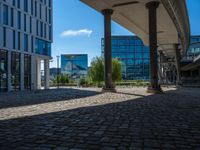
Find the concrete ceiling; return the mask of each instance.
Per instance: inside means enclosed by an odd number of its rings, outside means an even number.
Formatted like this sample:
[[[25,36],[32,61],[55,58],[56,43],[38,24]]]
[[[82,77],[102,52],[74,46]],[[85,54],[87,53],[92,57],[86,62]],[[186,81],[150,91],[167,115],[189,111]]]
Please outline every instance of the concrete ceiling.
[[[135,34],[142,39],[145,45],[149,45],[149,40],[148,19],[148,10],[145,5],[152,0],[136,0],[138,1],[130,0],[80,0],[84,3],[88,5],[93,8],[99,12],[100,12],[104,9],[112,9],[114,10],[114,14],[112,16],[112,20],[113,20]],[[170,54],[169,52],[170,57],[175,51],[173,44],[178,43],[180,42],[177,29],[167,10],[165,8],[160,0],[156,0],[161,2],[157,10],[157,30],[158,44],[158,48],[159,50],[163,50],[165,55],[168,55],[168,51],[164,51],[167,50],[171,49]]]

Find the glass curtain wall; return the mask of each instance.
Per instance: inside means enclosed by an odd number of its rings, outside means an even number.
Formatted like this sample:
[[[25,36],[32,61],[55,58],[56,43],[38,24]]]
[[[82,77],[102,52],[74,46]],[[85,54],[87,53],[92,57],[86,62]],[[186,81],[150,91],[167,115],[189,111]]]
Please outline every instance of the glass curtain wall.
[[[0,92],[5,91],[7,91],[7,51],[1,50],[0,51]]]
[[[11,55],[11,80],[12,90],[15,91],[19,91],[20,87],[20,53],[14,52],[12,52]]]
[[[26,90],[30,90],[31,88],[31,56],[30,55],[26,55],[25,53],[24,58],[24,87]]]
[[[133,36],[112,36],[112,58],[116,58],[120,60],[122,64],[122,76],[123,80],[149,80],[149,62],[150,64],[149,57],[149,48],[145,46],[144,45],[142,41],[142,40],[137,37]],[[102,39],[102,56],[104,56],[104,39]]]

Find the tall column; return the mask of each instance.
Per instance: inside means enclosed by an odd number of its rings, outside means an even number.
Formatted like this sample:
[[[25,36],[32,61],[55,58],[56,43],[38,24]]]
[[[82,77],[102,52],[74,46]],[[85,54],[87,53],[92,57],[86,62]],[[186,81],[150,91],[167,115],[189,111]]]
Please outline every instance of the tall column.
[[[36,75],[37,73],[37,89],[41,89],[41,60],[40,59],[36,59],[37,66],[37,70]]]
[[[174,45],[175,49],[175,54],[176,52],[175,57],[176,65],[177,75],[177,79],[176,83],[177,85],[181,85],[181,69],[180,62],[181,60],[180,55],[180,51],[178,47],[178,44],[176,44]]]
[[[104,72],[105,72],[104,76],[105,80],[105,85],[103,89],[103,91],[115,91],[112,81],[112,57],[111,40],[111,15],[113,14],[113,10],[109,9],[104,9],[106,10],[102,10],[102,14],[104,15],[104,48],[105,46],[104,51],[105,68]]]
[[[159,5],[159,2],[155,1],[153,1],[148,3],[147,2],[146,6],[148,10],[149,20],[149,35],[150,53],[150,78],[151,82],[149,87],[148,88],[147,92],[154,93],[161,93],[162,91],[159,84],[158,83],[158,66],[157,49],[157,9]]]
[[[20,90],[23,91],[24,89],[24,54],[21,53],[20,58]]]
[[[45,85],[45,89],[49,89],[49,82],[50,78],[49,69],[49,59],[45,59],[44,62],[44,75]]]
[[[11,83],[12,85],[11,80],[11,51],[8,51],[7,56],[7,70],[8,68],[7,73],[7,85],[8,89],[7,87],[8,91],[8,92],[12,90],[12,88]]]

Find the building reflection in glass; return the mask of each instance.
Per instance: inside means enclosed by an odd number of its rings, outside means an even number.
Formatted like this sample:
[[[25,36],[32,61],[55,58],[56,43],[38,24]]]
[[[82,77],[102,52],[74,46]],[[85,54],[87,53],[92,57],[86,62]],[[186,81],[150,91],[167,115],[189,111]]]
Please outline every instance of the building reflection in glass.
[[[7,91],[7,51],[1,50],[0,51],[0,92],[3,91]]]
[[[145,46],[144,45],[142,41],[138,37],[134,36],[112,36],[112,58],[117,58],[121,61],[122,65],[122,76],[123,80],[149,80],[149,62],[150,64],[149,57],[149,48]],[[102,56],[104,56],[104,41],[103,37],[101,42],[102,50]]]
[[[88,55],[86,54],[68,54],[64,55],[61,55],[61,72],[62,74],[66,74],[69,75],[70,78],[75,79],[79,78],[84,77],[87,75],[88,65]]]

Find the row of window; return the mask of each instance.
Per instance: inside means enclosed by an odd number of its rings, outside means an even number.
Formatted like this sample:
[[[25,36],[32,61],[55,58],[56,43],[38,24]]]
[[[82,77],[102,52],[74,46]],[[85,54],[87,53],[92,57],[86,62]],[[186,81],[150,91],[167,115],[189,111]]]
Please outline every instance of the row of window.
[[[12,32],[12,49],[21,51],[22,50],[21,43],[21,39],[23,39],[24,47],[23,47],[24,49],[23,50],[27,52],[28,52],[30,48],[31,50],[31,52],[34,53],[34,46],[35,48],[35,53],[43,55],[51,56],[51,43],[43,40],[41,40],[37,38],[35,40],[35,44],[34,41],[34,37],[32,36],[27,35],[29,34],[24,34],[23,37],[25,38],[21,38],[22,33],[20,32],[16,32],[14,29]],[[6,27],[3,27],[3,47],[7,47],[9,45],[6,43],[11,41],[7,40],[7,32]],[[31,41],[29,46],[29,36],[32,39],[30,39]]]
[[[129,38],[124,39],[120,38],[112,38],[111,42],[112,40],[112,45],[118,45],[116,46],[125,45],[129,46],[134,45],[142,45],[143,46],[144,45],[142,41],[143,40],[138,39],[140,38],[135,37],[131,37]],[[104,39],[102,39],[101,43],[102,41],[102,45],[104,45]]]
[[[12,90],[17,91],[20,89],[20,70],[22,66],[20,64],[21,60],[20,53],[14,52],[12,52],[11,55],[11,86]],[[2,91],[6,91],[7,89],[7,73],[8,69],[7,62],[8,62],[7,55],[7,51],[4,50],[0,50],[0,65],[1,63],[0,72],[0,92]],[[31,87],[31,56],[25,54],[24,57],[24,89],[30,89]]]
[[[42,21],[37,20],[36,23],[36,35],[42,37],[47,38],[47,27],[49,28],[48,32],[49,31],[48,35],[49,35],[48,39],[51,40],[52,40],[51,26],[47,26],[47,24],[42,22]],[[24,32],[28,32],[27,27],[27,22],[29,25],[29,32],[32,33],[32,22],[33,24],[32,18],[30,15],[29,19],[25,13],[24,15],[24,26],[23,28]],[[8,25],[9,20],[8,13],[8,6],[4,4],[3,7],[3,23],[4,25]],[[22,19],[21,15],[22,15],[20,11],[17,11],[17,27],[20,31],[22,29],[21,24],[21,17]],[[14,24],[14,10],[15,9],[11,8],[10,19],[10,26],[12,27],[16,26]],[[40,29],[40,34],[39,31],[39,27]],[[29,20],[29,21],[26,20],[30,19]],[[1,18],[1,14],[0,16]]]
[[[52,6],[52,0],[44,0],[40,0],[40,4],[37,0],[12,0],[12,4],[13,6],[19,8],[17,9],[22,9],[26,12],[32,14],[30,15],[35,15],[36,18],[38,16],[37,12],[38,14],[38,4],[39,6],[39,10],[40,8],[39,14],[41,20],[42,17],[42,9],[43,9],[45,8],[41,8],[45,5],[46,9],[46,16],[47,14],[47,9],[48,9],[47,7],[51,8]],[[29,9],[29,4],[31,8]],[[6,0],[3,1],[6,2]],[[50,8],[49,11],[51,11]],[[48,1],[48,3],[46,2]],[[23,8],[22,6],[23,4]],[[30,12],[28,11],[30,10]],[[49,14],[51,14],[50,12]]]
[[[37,38],[35,40],[35,53],[37,54],[51,56],[51,43]]]

